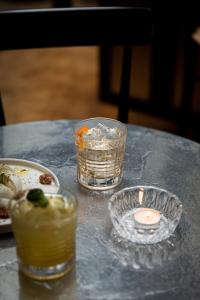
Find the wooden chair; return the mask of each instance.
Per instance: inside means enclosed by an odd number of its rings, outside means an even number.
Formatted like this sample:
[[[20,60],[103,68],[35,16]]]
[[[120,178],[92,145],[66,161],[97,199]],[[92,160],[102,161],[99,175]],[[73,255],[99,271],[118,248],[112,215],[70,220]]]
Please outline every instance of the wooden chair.
[[[110,46],[115,45],[120,45],[124,46],[123,63],[121,78],[120,100],[118,104],[119,111],[118,118],[125,123],[128,119],[128,98],[130,82],[131,47],[135,45],[142,45],[150,41],[152,32],[152,16],[150,8],[135,6],[110,6],[105,7],[78,7],[74,8],[70,7],[62,8],[36,9],[12,10],[0,11],[0,28],[3,29],[0,33],[0,50],[7,50],[54,47],[79,46],[92,46],[97,45],[102,46],[106,45]],[[6,124],[2,103],[0,100],[0,125]]]

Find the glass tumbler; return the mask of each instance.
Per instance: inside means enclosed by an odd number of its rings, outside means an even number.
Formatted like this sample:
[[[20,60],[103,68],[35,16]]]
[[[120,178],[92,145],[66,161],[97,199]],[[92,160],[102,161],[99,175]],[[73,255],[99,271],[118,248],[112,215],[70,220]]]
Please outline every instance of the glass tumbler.
[[[44,207],[38,206],[24,198],[17,201],[12,201],[10,207],[10,211],[12,222],[12,226],[16,243],[19,268],[23,273],[32,278],[40,280],[45,280],[58,278],[64,275],[70,271],[74,265],[75,257],[76,224],[77,222],[77,201],[74,195],[68,192],[64,196],[59,194],[45,194],[48,200],[48,205]]]
[[[75,143],[77,151],[77,175],[79,183],[86,188],[94,190],[104,190],[112,188],[116,186],[121,182],[123,174],[123,165],[127,132],[127,128],[126,125],[116,120],[107,118],[93,118],[80,121],[75,126]]]

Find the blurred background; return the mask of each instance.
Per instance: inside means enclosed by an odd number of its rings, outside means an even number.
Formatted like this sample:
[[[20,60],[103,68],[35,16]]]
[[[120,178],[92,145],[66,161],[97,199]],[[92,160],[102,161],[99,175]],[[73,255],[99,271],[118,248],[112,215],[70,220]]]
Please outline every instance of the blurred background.
[[[105,48],[97,47],[67,47],[61,48],[8,51],[0,51],[0,89],[6,116],[6,124],[39,120],[70,119],[80,119],[98,116],[117,118],[117,107],[122,56],[122,47]],[[200,96],[200,82],[198,72],[199,61],[198,54],[198,24],[195,20],[193,11],[188,10],[190,15],[186,16],[184,11],[180,13],[180,6],[175,0],[172,11],[169,1],[162,1],[162,5],[156,1],[137,1],[152,7],[154,14],[154,33],[152,41],[149,45],[134,47],[131,74],[129,123],[153,128],[182,135],[195,141],[200,142],[199,130]],[[96,4],[103,5],[106,1],[97,1],[75,0],[71,1],[31,0],[24,1],[16,0],[0,1],[0,9],[21,8],[43,8],[55,6],[88,6]],[[185,110],[185,131],[180,133],[177,123],[177,114],[178,110]],[[192,47],[188,48],[190,42],[186,44],[185,30],[191,39]],[[120,1],[108,1],[106,5],[116,3]],[[153,101],[152,108],[144,104]],[[123,4],[135,2],[123,0]],[[191,14],[193,18],[192,24],[190,18]],[[187,100],[183,99],[187,93]]]

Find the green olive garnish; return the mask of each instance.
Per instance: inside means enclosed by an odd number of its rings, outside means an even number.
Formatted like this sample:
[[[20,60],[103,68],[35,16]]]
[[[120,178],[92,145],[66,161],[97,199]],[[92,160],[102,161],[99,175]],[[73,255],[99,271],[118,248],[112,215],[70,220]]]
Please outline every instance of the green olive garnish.
[[[33,203],[35,207],[36,206],[45,207],[48,205],[48,199],[44,194],[43,190],[42,190],[38,188],[34,188],[36,189],[32,189],[28,192],[27,196],[27,200]]]

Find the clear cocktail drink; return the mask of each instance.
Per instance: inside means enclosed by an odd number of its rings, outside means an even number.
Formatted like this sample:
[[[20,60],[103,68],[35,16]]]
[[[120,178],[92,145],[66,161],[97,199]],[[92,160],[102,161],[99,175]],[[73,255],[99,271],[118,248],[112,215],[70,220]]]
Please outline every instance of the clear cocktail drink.
[[[105,118],[93,118],[91,119],[83,120],[76,125],[75,132],[75,140],[77,151],[77,160],[78,164],[77,173],[80,184],[90,189],[103,190],[112,188],[121,182],[123,171],[123,165],[126,136],[126,126],[119,121]]]
[[[73,267],[75,256],[75,248],[77,209],[77,203],[73,195],[67,194],[66,198],[60,195],[46,195],[48,200],[48,205],[44,207],[38,206],[27,200],[21,200],[12,206],[11,213],[13,230],[16,241],[19,264],[21,270],[29,276],[38,279],[51,279],[60,277],[68,272]]]

